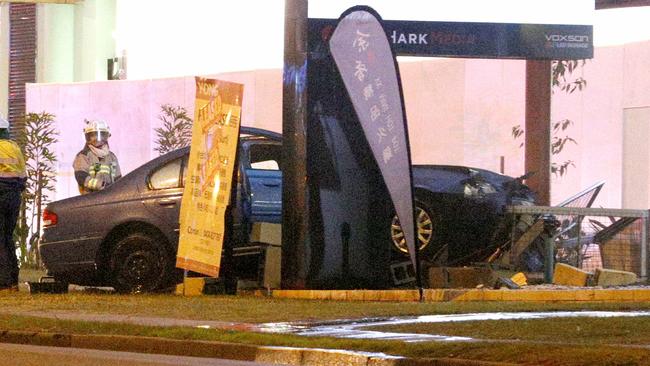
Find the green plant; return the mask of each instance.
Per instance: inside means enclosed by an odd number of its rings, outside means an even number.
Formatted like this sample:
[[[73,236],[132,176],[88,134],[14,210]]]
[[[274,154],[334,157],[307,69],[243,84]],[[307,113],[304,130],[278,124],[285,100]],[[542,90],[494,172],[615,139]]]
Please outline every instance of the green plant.
[[[156,132],[157,138],[155,142],[158,146],[153,149],[161,155],[185,146],[189,146],[191,142],[193,120],[188,116],[185,107],[173,106],[169,104],[161,105],[162,112],[158,117],[163,123],[162,127],[153,129]]]
[[[551,80],[552,84],[552,88],[558,89],[568,94],[570,94],[577,90],[582,91],[587,85],[587,81],[581,76],[571,80],[567,80],[567,76],[571,76],[578,69],[585,66],[587,60],[556,60],[552,61],[551,68],[552,76]]]
[[[19,131],[16,140],[21,147],[25,157],[27,178],[26,189],[23,193],[23,203],[18,224],[16,230],[20,252],[20,261],[22,265],[40,267],[40,257],[37,244],[40,237],[42,210],[50,200],[48,192],[53,191],[56,180],[56,170],[55,165],[57,159],[51,148],[57,141],[58,132],[54,126],[54,115],[42,111],[42,113],[29,113],[24,116],[24,128]]]
[[[586,64],[586,60],[556,60],[551,62],[551,89],[552,93],[559,91],[567,94],[571,94],[576,91],[582,91],[587,85],[587,81],[581,76],[572,79],[571,76]],[[552,122],[551,155],[556,156],[562,152],[568,142],[578,145],[577,141],[568,135],[567,131],[573,125],[573,121],[564,118],[563,120]],[[564,176],[568,171],[570,167],[575,167],[574,160],[566,160],[562,162],[552,161],[550,168],[552,173],[557,176]],[[524,131],[520,124],[512,127],[511,134],[516,141],[523,136]],[[518,147],[523,147],[523,141]]]

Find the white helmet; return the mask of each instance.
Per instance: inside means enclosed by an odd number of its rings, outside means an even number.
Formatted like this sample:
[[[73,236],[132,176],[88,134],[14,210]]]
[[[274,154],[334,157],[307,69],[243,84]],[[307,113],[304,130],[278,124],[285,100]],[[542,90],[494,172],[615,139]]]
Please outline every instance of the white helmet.
[[[10,125],[8,121],[5,118],[1,117],[0,118],[0,129],[9,129]]]
[[[98,143],[106,142],[110,136],[110,129],[107,123],[103,121],[99,120],[85,120],[86,124],[83,131],[84,131],[86,142],[91,143],[91,142]]]

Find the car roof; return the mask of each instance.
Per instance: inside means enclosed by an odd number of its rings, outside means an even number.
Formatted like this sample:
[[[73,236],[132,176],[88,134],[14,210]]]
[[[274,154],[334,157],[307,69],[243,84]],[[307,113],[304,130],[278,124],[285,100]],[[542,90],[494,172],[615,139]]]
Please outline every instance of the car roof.
[[[240,135],[247,135],[253,137],[265,137],[273,140],[282,141],[282,134],[264,129],[252,127],[244,126],[240,126]]]

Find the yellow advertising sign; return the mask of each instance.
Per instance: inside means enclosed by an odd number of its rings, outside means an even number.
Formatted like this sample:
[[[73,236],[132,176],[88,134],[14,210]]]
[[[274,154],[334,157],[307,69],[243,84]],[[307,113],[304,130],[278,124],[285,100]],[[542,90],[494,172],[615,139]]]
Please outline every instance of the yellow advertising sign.
[[[180,234],[176,266],[185,269],[215,277],[218,276],[225,229],[225,211],[230,199],[231,186],[237,182],[232,182],[238,140],[243,92],[243,85],[224,81],[196,77],[196,95],[195,114],[187,173],[180,211]]]

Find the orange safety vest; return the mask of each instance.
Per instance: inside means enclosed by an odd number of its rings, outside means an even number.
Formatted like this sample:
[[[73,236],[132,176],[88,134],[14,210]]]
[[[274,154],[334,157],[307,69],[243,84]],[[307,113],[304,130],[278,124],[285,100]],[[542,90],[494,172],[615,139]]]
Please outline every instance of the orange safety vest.
[[[0,139],[0,179],[5,178],[26,178],[25,165],[25,159],[18,145],[13,141],[4,139]]]

